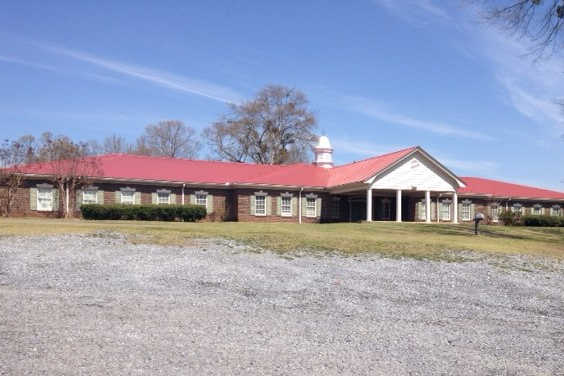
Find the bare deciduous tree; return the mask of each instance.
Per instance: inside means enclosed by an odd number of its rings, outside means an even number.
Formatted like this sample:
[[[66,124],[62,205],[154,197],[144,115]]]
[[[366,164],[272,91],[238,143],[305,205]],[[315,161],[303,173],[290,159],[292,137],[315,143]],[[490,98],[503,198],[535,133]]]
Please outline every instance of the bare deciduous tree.
[[[308,160],[311,148],[311,144],[316,138],[314,133],[316,122],[314,114],[307,108],[308,101],[305,95],[298,90],[276,85],[269,85],[260,91],[255,99],[236,105],[231,105],[229,114],[225,115],[218,121],[204,130],[203,135],[215,155],[221,159],[240,162],[250,161],[263,164],[282,164]]]
[[[143,135],[137,138],[135,146],[130,146],[128,149],[128,153],[132,154],[145,155],[152,155],[153,151],[150,147],[147,142],[147,136]]]
[[[91,139],[85,143],[86,145],[86,151],[88,155],[96,155],[103,154],[104,150],[102,146],[98,141],[99,140]]]
[[[76,143],[65,136],[60,136],[55,138],[49,133],[44,133],[41,138],[41,144],[37,154],[40,162],[48,164],[52,175],[51,179],[56,186],[59,192],[59,197],[64,197],[64,217],[72,217],[73,213],[71,209],[75,203],[77,190],[91,183],[91,178],[99,173],[99,164],[97,158],[89,155],[88,150],[88,145],[85,143]]]
[[[127,142],[125,138],[116,134],[112,134],[114,135],[109,136],[104,139],[103,148],[104,153],[125,153],[129,151],[130,147]]]
[[[23,180],[23,176],[21,168],[25,163],[31,160],[33,155],[32,144],[34,140],[32,136],[24,136],[15,141],[5,140],[0,149],[0,213],[9,217],[18,189],[22,186]]]
[[[535,48],[532,52],[541,57],[548,48],[554,52],[559,52],[563,44],[562,33],[561,33],[564,21],[564,0],[475,0],[486,5],[487,10],[485,17],[487,20],[501,25],[511,32],[528,38],[535,43]]]
[[[203,130],[203,136],[213,150],[214,154],[221,159],[236,162],[244,162],[250,159],[249,152],[251,148],[248,131],[249,127],[247,127],[241,122],[237,122],[226,119],[222,119]]]
[[[146,154],[173,157],[180,157],[193,158],[197,157],[200,146],[199,142],[196,137],[196,131],[191,127],[178,120],[169,120],[165,121],[161,121],[156,124],[150,124],[145,127],[145,133],[138,138],[135,152],[139,154]]]

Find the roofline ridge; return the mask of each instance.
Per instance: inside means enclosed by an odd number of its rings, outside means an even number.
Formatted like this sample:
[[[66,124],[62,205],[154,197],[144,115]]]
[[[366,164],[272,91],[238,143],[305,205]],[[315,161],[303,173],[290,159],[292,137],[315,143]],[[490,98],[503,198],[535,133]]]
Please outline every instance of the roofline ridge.
[[[465,177],[461,177],[461,179],[469,179],[467,178],[474,179],[479,179],[506,184],[509,184],[523,187],[541,190],[557,193],[562,194],[564,194],[564,192],[562,192],[550,189],[528,185],[510,182],[502,180],[497,180],[489,178],[485,178],[472,176],[469,176]]]
[[[380,158],[389,155],[406,151],[410,149],[417,149],[421,147],[417,145],[415,146],[407,147],[405,148],[390,152],[378,155],[351,162],[341,165],[335,166],[334,169],[362,162],[377,158]]]
[[[236,165],[262,166],[268,166],[270,167],[277,166],[281,167],[292,166],[290,165],[265,164],[250,162],[238,162],[234,161],[214,160],[198,159],[194,159],[182,157],[174,157],[154,155],[149,155],[130,153],[108,153],[104,154],[98,155],[98,157],[105,157],[124,156],[131,157],[152,159],[171,160],[186,161],[202,163],[216,163]]]

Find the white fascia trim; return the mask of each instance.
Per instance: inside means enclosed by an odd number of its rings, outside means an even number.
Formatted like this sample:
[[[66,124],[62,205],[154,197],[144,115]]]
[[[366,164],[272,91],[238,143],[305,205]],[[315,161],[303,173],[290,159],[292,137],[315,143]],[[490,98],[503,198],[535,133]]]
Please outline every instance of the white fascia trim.
[[[451,171],[444,166],[418,145],[414,150],[380,171],[366,179],[365,179],[364,183],[369,184],[373,184],[377,177],[382,175],[387,172],[393,169],[411,157],[416,153],[419,152],[432,163],[437,167],[444,172],[456,182],[460,188],[466,187],[465,183],[460,179]]]

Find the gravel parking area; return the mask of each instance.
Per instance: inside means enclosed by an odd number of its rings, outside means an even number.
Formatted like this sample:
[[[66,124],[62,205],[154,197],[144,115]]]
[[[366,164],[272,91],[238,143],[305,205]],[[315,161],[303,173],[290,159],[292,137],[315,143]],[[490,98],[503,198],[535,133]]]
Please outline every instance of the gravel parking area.
[[[472,261],[455,263],[360,256],[279,255],[268,252],[255,252],[227,242],[197,241],[183,248],[129,243],[117,234],[0,238],[0,374],[48,374],[253,375],[366,374],[375,375],[438,374],[461,375],[564,375],[564,266],[559,261],[520,257],[502,258],[468,254]]]

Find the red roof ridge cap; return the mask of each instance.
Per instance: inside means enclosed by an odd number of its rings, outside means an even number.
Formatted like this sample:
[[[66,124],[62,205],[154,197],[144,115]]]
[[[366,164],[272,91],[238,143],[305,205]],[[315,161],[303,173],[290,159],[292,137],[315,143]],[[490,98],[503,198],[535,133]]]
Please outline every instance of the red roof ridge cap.
[[[467,176],[465,177],[460,177],[460,179],[478,179],[485,180],[493,182],[515,185],[524,187],[528,188],[545,190],[560,193],[564,193],[564,192],[561,192],[546,188],[532,186],[530,185],[523,184],[505,181],[503,180],[497,180],[489,178],[485,178],[472,176],[473,177]]]
[[[201,163],[215,163],[237,165],[263,166],[268,166],[270,167],[275,166],[279,167],[290,166],[292,165],[260,164],[262,163],[244,162],[229,161],[217,160],[193,159],[181,157],[176,157],[148,155],[129,153],[109,153],[107,154],[98,155],[97,157],[127,157],[138,158],[153,159],[170,160],[187,161]]]
[[[348,166],[373,159],[379,158],[398,153],[404,152],[408,150],[414,150],[420,148],[420,146],[412,146],[410,147],[409,147],[394,151],[374,156],[359,160],[347,163],[342,165],[336,166],[333,168],[339,168]]]

